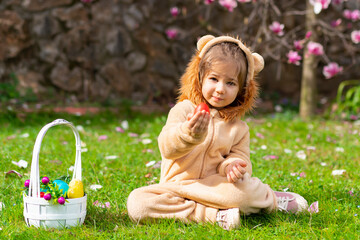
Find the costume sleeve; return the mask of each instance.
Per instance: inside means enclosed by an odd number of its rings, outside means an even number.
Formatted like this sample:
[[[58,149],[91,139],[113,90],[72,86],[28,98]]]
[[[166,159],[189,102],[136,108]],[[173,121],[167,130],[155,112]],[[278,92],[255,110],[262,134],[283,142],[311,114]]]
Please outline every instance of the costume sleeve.
[[[191,150],[205,139],[207,133],[200,135],[196,134],[192,134],[184,125],[188,114],[194,112],[194,107],[190,101],[184,101],[177,104],[170,110],[166,124],[163,128],[158,138],[158,142],[160,151],[162,156],[168,159],[176,159],[181,157],[185,155],[191,151]]]
[[[225,170],[227,165],[228,165],[232,162],[239,159],[244,160],[247,164],[246,168],[245,168],[247,173],[252,174],[252,167],[250,159],[250,134],[248,128],[246,124],[247,129],[244,136],[243,136],[239,142],[232,147],[230,153],[225,159],[225,160],[218,165],[218,171],[220,175],[225,176],[226,176]]]

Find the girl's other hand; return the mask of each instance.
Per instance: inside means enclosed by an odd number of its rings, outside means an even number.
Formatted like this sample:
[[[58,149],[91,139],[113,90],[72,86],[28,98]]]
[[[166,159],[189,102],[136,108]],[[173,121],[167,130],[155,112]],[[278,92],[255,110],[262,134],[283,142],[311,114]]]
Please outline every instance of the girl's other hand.
[[[244,160],[235,160],[235,161],[231,163],[226,167],[225,171],[227,178],[228,182],[233,183],[243,178],[244,174],[246,173],[246,169],[244,168],[248,165],[247,164]]]
[[[210,121],[210,114],[204,110],[203,110],[193,114],[191,113],[187,115],[187,121],[184,123],[186,128],[187,127],[190,131],[190,132],[196,135],[200,135],[206,132],[207,132],[208,125]]]

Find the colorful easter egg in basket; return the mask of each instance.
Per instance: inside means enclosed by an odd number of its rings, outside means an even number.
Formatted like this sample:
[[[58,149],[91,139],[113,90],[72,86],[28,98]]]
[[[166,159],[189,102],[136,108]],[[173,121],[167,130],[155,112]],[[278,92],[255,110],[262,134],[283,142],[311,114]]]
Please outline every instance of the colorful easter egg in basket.
[[[67,194],[69,187],[69,185],[65,182],[61,180],[54,180],[53,183],[54,183],[54,187],[58,186],[56,187],[58,187],[60,191],[61,189],[64,196]]]
[[[79,198],[84,196],[84,190],[83,183],[78,179],[74,179],[69,183],[68,198]]]

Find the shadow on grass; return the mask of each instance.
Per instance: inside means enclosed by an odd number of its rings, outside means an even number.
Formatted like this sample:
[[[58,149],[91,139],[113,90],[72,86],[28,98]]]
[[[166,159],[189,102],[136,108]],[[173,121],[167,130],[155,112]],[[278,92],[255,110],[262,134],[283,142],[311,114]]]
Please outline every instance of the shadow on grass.
[[[292,213],[276,212],[275,213],[267,214],[252,214],[248,216],[241,216],[241,228],[246,228],[250,230],[258,228],[269,227],[274,227],[278,225],[282,222],[295,222],[307,224],[309,214],[305,213],[301,213],[297,215]]]
[[[92,228],[96,228],[100,229],[104,231],[111,230],[115,230],[113,229],[117,227],[115,226],[131,227],[133,224],[128,216],[126,212],[114,212],[107,209],[97,208],[87,208],[87,213],[84,224],[88,227]]]

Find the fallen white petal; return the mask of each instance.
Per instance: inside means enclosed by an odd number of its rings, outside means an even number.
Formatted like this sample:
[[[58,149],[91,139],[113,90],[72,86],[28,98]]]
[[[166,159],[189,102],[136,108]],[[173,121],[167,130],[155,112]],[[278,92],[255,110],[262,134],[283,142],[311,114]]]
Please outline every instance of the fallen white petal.
[[[327,166],[327,163],[325,162],[321,162],[320,165],[323,166]]]
[[[5,209],[5,206],[3,202],[0,202],[0,210],[1,212],[4,207]]]
[[[150,137],[150,134],[148,133],[144,133],[140,135],[140,138],[146,138]]]
[[[83,148],[82,147],[81,152],[87,152],[89,150],[87,148]]]
[[[78,125],[77,124],[76,129],[81,132],[85,132],[84,127],[82,125]]]
[[[335,150],[337,152],[344,152],[344,148],[340,147],[336,147]]]
[[[17,162],[13,161],[11,162],[19,167],[23,168],[27,168],[28,164],[28,162],[24,160],[20,160]]]
[[[86,147],[86,143],[82,141],[81,142],[81,147]]]
[[[29,133],[25,133],[19,136],[21,138],[28,138],[29,137]]]
[[[304,151],[302,149],[300,152],[299,150],[296,154],[296,155],[299,159],[304,160],[306,159],[306,155]]]
[[[266,145],[262,145],[261,148],[262,150],[266,150],[267,148],[267,146]]]
[[[98,189],[100,189],[104,186],[100,185],[91,185],[90,188],[91,190],[95,190],[96,191]]]
[[[161,162],[163,161],[159,161],[155,163],[152,168],[155,169],[157,169],[161,167]]]
[[[125,120],[121,122],[121,127],[125,130],[127,130],[129,127],[128,121]]]
[[[157,161],[151,161],[147,163],[146,166],[147,167],[154,165],[156,162]]]
[[[307,150],[310,150],[315,151],[316,149],[316,147],[314,146],[309,146],[308,145]]]
[[[340,170],[333,170],[332,173],[333,176],[340,175],[344,174],[346,171],[347,170],[342,169]]]
[[[73,172],[74,168],[74,166],[70,166],[68,170],[72,172]]]
[[[152,143],[152,140],[150,139],[143,139],[142,142],[144,145]]]
[[[292,150],[288,149],[284,149],[284,152],[288,154],[291,154],[292,152]]]
[[[111,156],[106,156],[105,159],[107,160],[111,160],[116,159],[119,157],[115,155],[109,155]]]
[[[276,112],[282,112],[283,110],[282,106],[280,105],[276,105],[274,108]]]
[[[289,189],[290,188],[287,188],[283,189],[283,192],[287,192]]]

